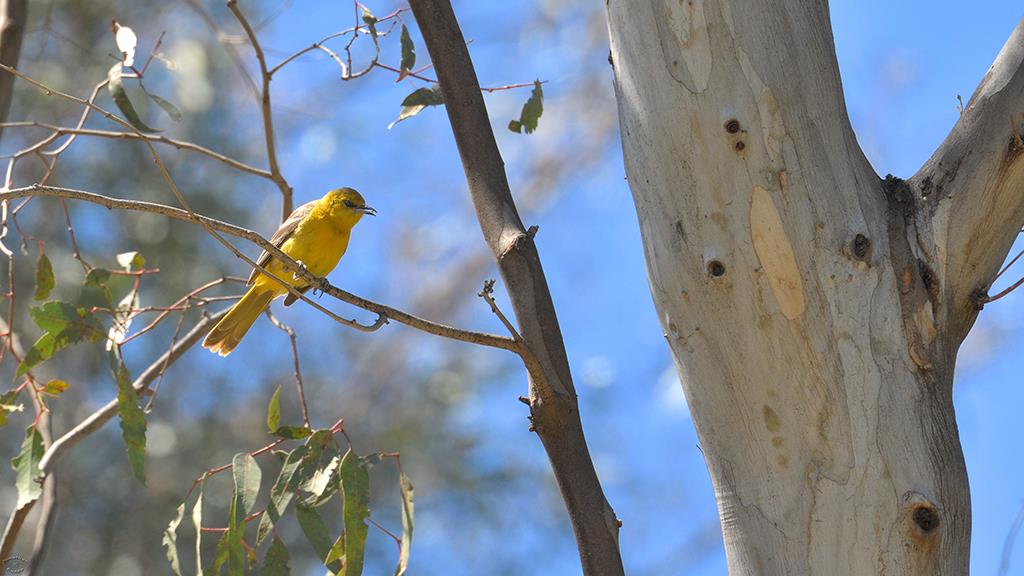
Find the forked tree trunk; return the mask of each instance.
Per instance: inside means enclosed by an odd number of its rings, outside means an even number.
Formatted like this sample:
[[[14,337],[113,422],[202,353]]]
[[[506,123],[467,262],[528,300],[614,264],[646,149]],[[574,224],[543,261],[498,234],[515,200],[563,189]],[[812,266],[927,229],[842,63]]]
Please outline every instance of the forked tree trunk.
[[[914,179],[878,178],[862,152],[847,118],[825,0],[611,0],[607,11],[627,173],[641,225],[652,294],[677,365],[715,488],[731,575],[912,575],[967,574],[969,557],[970,497],[951,395],[956,352],[985,299],[985,293],[1024,220],[1024,143],[1016,135],[1024,132],[1024,24],[1019,25],[944,144]]]

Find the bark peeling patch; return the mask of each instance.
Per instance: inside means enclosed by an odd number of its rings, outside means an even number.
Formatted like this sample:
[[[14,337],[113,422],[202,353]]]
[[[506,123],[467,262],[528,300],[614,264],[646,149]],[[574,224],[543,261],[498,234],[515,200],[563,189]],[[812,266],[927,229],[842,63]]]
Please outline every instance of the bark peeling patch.
[[[773,293],[783,314],[787,319],[794,320],[802,317],[806,306],[802,280],[793,249],[787,236],[779,213],[768,191],[755,185],[752,195],[750,213],[750,225],[752,241],[755,252],[768,279]]]
[[[704,12],[704,0],[663,0],[660,4],[662,18],[657,19],[658,33],[667,68],[672,77],[693,93],[702,93],[707,89],[712,67],[712,58],[707,23]]]
[[[746,54],[743,50],[738,48],[737,55],[741,69],[755,99],[759,114],[765,148],[771,165],[771,170],[775,173],[786,171],[785,156],[786,145],[792,146],[781,115],[778,104],[771,89],[764,83]]]

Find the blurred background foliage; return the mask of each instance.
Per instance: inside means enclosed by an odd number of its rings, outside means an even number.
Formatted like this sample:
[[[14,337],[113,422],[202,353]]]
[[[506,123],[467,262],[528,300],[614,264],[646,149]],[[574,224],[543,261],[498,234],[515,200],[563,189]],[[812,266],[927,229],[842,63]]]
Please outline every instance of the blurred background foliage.
[[[622,521],[622,552],[629,574],[723,574],[724,562],[713,495],[692,425],[650,301],[637,224],[622,168],[602,3],[585,0],[486,2],[454,1],[484,87],[545,80],[545,113],[532,136],[512,134],[506,128],[529,96],[529,88],[488,94],[486,101],[525,224],[541,226],[537,239],[565,336],[590,448],[610,501]],[[510,354],[442,340],[393,324],[374,334],[354,333],[300,304],[285,310],[275,303],[275,315],[298,331],[305,387],[314,426],[327,427],[342,417],[358,452],[398,451],[416,489],[417,527],[409,573],[420,575],[576,574],[580,571],[573,538],[539,441],[527,431],[527,409],[514,399],[526,391],[523,370]],[[349,254],[330,278],[334,285],[440,322],[498,333],[502,328],[475,294],[496,271],[482,242],[443,109],[430,109],[388,131],[404,97],[422,84],[381,70],[347,83],[327,55],[313,51],[276,75],[272,89],[281,166],[300,204],[340,185],[357,187],[381,215],[358,225]],[[133,480],[116,423],[83,441],[57,467],[59,502],[54,534],[40,574],[132,575],[169,573],[160,537],[194,478],[268,442],[264,409],[275,387],[282,384],[284,421],[299,422],[288,338],[262,319],[238,350],[225,360],[196,348],[169,369],[149,418],[146,488]],[[126,81],[142,117],[171,137],[195,142],[259,167],[267,163],[257,102],[230,54],[237,50],[251,76],[256,62],[235,21],[221,1],[33,0],[19,69],[57,88],[85,98],[115,62],[111,18],[135,29],[142,56],[165,31],[162,50],[174,71],[157,60],[146,75],[146,88],[178,105],[184,118],[175,124]],[[934,149],[956,118],[954,94],[971,92],[1016,21],[1008,2],[988,2],[985,9],[965,11],[953,2],[907,2],[896,7],[874,0],[866,3],[832,2],[835,34],[848,102],[858,136],[879,172],[909,176]],[[1011,358],[1018,345],[1020,299],[1015,295],[986,310],[965,347],[956,398],[974,492],[974,568],[995,569],[1002,541],[1024,492],[999,463],[1022,461],[1007,412],[1022,400]],[[114,254],[138,249],[161,273],[142,282],[142,306],[170,304],[186,291],[225,275],[248,275],[245,265],[193,225],[145,214],[119,213],[68,202],[82,254],[92,265],[115,267]],[[280,194],[272,182],[239,173],[207,158],[164,146],[158,151],[196,211],[270,234],[280,220]],[[50,183],[121,197],[175,204],[142,144],[82,137],[67,151]],[[355,24],[351,3],[303,0],[242,1],[272,64],[323,37]],[[113,397],[115,389],[101,344],[78,344],[36,370],[42,379],[62,378],[71,388],[51,403],[55,434],[65,431]],[[43,241],[58,278],[53,298],[74,301],[79,295],[83,269],[74,261],[58,202],[34,199],[18,217],[22,228]],[[9,119],[74,125],[81,108],[18,82]],[[393,531],[400,529],[398,488],[393,465],[372,469],[372,516]],[[27,314],[37,248],[31,241],[15,261],[19,296],[14,326],[27,345],[39,335]],[[174,317],[124,349],[134,375],[167,348],[178,320]],[[296,574],[321,574],[319,564],[291,517],[280,526]],[[223,474],[208,483],[205,505],[209,525],[226,524],[231,478]],[[371,529],[366,574],[391,573],[396,555],[394,541]],[[14,456],[32,416],[30,407],[0,430],[0,452]],[[45,135],[41,129],[9,128],[3,132],[3,153],[8,154]],[[16,497],[13,471],[0,466],[0,510],[9,510]],[[21,161],[14,185],[26,185],[40,178],[40,164]],[[396,66],[400,56],[396,36],[383,41],[383,61]],[[179,535],[183,566],[192,566],[188,521]],[[345,316],[373,317],[324,298],[320,301]],[[411,16],[405,15],[422,63],[428,58]],[[366,4],[379,16],[403,5],[383,0]],[[28,556],[34,512],[15,552]],[[273,457],[262,457],[266,484],[277,472]],[[117,129],[94,115],[86,126]],[[14,364],[0,363],[2,377],[13,378]],[[215,538],[207,536],[204,557],[212,558]]]

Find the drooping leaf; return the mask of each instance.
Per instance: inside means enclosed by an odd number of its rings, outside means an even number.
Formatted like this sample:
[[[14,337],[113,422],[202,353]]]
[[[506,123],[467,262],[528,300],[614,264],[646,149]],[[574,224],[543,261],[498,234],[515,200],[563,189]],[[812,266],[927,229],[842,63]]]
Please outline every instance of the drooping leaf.
[[[202,565],[202,556],[201,552],[202,544],[202,503],[206,478],[205,474],[199,484],[197,499],[192,510],[192,521],[196,536],[195,544],[196,572],[197,576],[202,576],[204,572]]]
[[[362,20],[367,26],[375,44],[378,42],[378,33],[376,25],[379,21],[367,7],[362,6],[361,13]]]
[[[20,412],[24,410],[24,405],[15,403],[20,393],[19,389],[13,389],[0,396],[0,426],[3,426],[7,424],[7,419],[9,414],[15,412]]]
[[[136,251],[127,252],[116,254],[116,260],[123,269],[130,272],[134,269],[142,269],[145,265],[146,261],[142,254]]]
[[[84,283],[86,286],[97,287],[105,287],[110,278],[111,274],[109,270],[102,268],[92,268],[87,274]]]
[[[271,433],[276,433],[279,427],[280,421],[280,402],[281,386],[279,385],[274,392],[268,405],[267,414],[267,424],[268,428]]]
[[[39,464],[44,452],[42,436],[33,424],[27,430],[19,454],[11,460],[12,467],[16,473],[16,487],[18,496],[16,506],[17,511],[39,498],[42,492],[42,484],[38,481],[41,475]]]
[[[166,548],[166,555],[171,566],[172,572],[177,576],[182,576],[177,546],[177,529],[183,519],[185,510],[185,503],[183,502],[177,509],[176,515],[170,522],[166,528],[162,539],[162,543]]]
[[[410,557],[414,523],[414,490],[411,481],[405,473],[401,471],[399,480],[402,499],[402,533],[400,545],[400,552],[398,564],[395,572],[395,576],[403,576],[407,570]]]
[[[342,460],[340,467],[340,480],[344,503],[344,553],[345,557],[344,576],[358,576],[362,574],[368,528],[366,520],[369,516],[369,477],[367,468],[363,461],[350,449]]]
[[[398,123],[418,114],[427,107],[445,104],[439,86],[436,85],[429,88],[419,88],[407,96],[401,103],[402,109],[397,119],[388,126],[389,130]]]
[[[112,28],[115,34],[115,39],[118,49],[122,56],[123,66],[130,67],[134,65],[135,54],[137,45],[137,36],[131,28],[121,25],[115,20],[113,23]]]
[[[122,63],[117,63],[108,70],[108,92],[121,112],[125,116],[125,120],[139,131],[149,133],[154,133],[159,131],[148,126],[140,118],[128,96],[123,84],[122,77]]]
[[[84,340],[95,341],[103,338],[105,332],[94,316],[85,309],[79,309],[62,302],[48,302],[39,307],[30,308],[30,315],[44,333],[29,350],[18,367],[15,377],[21,377],[35,366],[48,359],[55,353],[70,344]]]
[[[114,374],[117,386],[117,401],[123,440],[127,451],[129,461],[133,474],[140,483],[145,485],[145,459],[146,433],[147,427],[144,413],[139,404],[139,397],[132,384],[127,368],[122,361],[114,368]]]
[[[332,547],[332,543],[324,521],[315,508],[300,506],[296,506],[296,516],[301,529],[319,558],[323,561],[325,566],[333,572],[338,572],[341,567],[340,561],[326,562]]]
[[[147,91],[147,95],[175,122],[180,122],[182,118],[182,113],[175,105],[158,95],[151,93]]]
[[[45,385],[43,389],[43,393],[53,396],[58,396],[69,388],[70,385],[66,382],[62,380],[55,379],[48,382]]]
[[[225,532],[222,537],[218,540],[215,551],[215,558],[212,568],[210,572],[216,576],[220,576],[224,564],[229,562],[231,535],[229,532]],[[229,564],[229,575],[234,576],[233,574]],[[239,555],[243,554],[239,551]]]
[[[45,253],[40,253],[37,261],[37,265],[35,277],[35,285],[34,300],[39,301],[46,300],[55,286],[55,278],[52,265]]]
[[[543,112],[543,92],[541,82],[537,79],[534,83],[534,87],[529,98],[522,108],[519,120],[511,120],[508,126],[509,130],[513,132],[530,134],[536,130],[540,118]]]
[[[339,466],[341,458],[332,447],[329,451],[325,451],[323,456],[319,462],[320,466],[313,470],[301,487],[307,494],[302,501],[303,505],[319,506],[328,500],[338,489],[338,482]]]
[[[400,72],[398,77],[396,83],[404,79],[412,70],[416,62],[416,55],[415,48],[407,27],[403,24],[401,30],[400,40],[401,48],[401,55]]]
[[[290,575],[290,568],[288,564],[290,558],[287,549],[284,544],[279,538],[275,537],[266,553],[263,564],[259,572],[260,576],[286,576]]]
[[[261,518],[257,532],[257,546],[262,543],[271,530],[284,514],[294,497],[299,481],[297,474],[298,469],[308,451],[307,446],[300,446],[287,455],[278,477],[271,489],[270,499],[265,512]]]

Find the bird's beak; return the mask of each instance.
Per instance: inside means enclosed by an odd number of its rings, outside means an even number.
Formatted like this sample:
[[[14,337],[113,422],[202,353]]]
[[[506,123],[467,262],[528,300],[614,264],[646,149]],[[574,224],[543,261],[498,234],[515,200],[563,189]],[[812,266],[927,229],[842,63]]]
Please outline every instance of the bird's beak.
[[[364,205],[357,208],[358,211],[364,214],[374,216],[376,215],[376,211],[374,208],[367,205]]]

